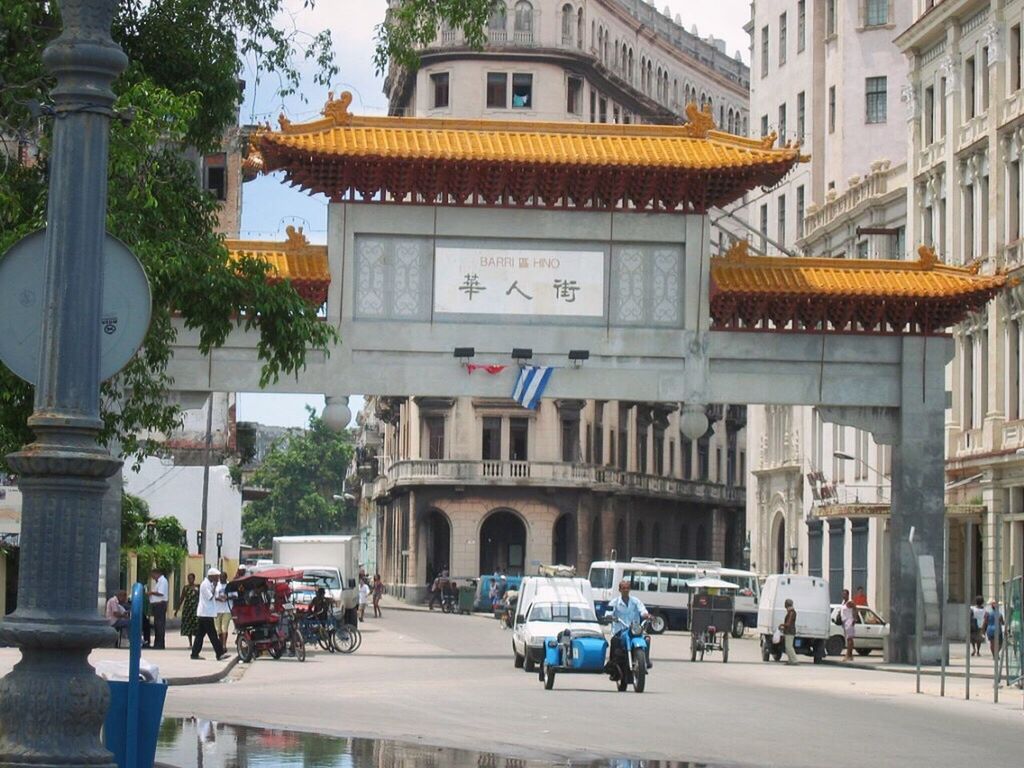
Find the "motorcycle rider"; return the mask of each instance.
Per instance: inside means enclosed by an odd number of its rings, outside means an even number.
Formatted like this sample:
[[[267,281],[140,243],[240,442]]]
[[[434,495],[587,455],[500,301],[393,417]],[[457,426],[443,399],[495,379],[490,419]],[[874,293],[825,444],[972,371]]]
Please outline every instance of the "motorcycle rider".
[[[630,595],[630,582],[626,579],[622,579],[618,586],[620,596],[609,601],[606,614],[611,615],[614,621],[611,642],[611,656],[621,649],[621,641],[619,633],[621,623],[627,628],[651,617],[642,601]],[[647,647],[647,668],[650,669],[654,665],[650,658],[651,648],[651,643],[649,635],[646,639]]]

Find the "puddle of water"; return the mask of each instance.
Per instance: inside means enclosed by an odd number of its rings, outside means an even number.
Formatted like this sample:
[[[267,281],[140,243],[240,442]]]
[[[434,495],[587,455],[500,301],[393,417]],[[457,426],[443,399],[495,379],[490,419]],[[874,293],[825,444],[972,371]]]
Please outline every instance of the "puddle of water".
[[[360,738],[340,738],[292,731],[239,726],[191,718],[165,718],[161,726],[156,759],[158,765],[176,768],[715,768],[707,764],[616,759],[576,761],[552,761],[516,758],[483,752]]]

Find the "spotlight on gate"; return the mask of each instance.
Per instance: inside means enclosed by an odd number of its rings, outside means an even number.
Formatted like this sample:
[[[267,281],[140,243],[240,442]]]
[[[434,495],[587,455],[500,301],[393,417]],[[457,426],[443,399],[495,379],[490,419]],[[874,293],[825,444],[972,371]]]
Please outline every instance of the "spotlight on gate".
[[[574,367],[580,367],[583,361],[588,360],[590,356],[589,350],[570,350],[568,354],[568,358],[572,362]]]
[[[533,350],[530,348],[513,348],[511,354],[511,358],[519,362],[532,359],[533,355]]]
[[[454,357],[461,360],[470,359],[475,356],[475,347],[456,347],[454,350]]]

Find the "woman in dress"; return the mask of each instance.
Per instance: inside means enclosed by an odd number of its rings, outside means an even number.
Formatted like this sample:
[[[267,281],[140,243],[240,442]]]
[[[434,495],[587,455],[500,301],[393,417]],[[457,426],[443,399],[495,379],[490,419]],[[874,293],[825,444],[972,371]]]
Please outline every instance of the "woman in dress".
[[[374,612],[374,617],[377,618],[381,617],[382,615],[379,605],[381,598],[384,592],[384,585],[379,574],[375,574],[371,590],[372,598],[372,605]]]
[[[188,638],[190,647],[198,630],[197,611],[199,596],[199,589],[195,582],[195,574],[189,573],[187,577],[187,583],[183,588],[179,600],[179,607],[175,612],[176,616],[180,610],[181,616],[181,623],[180,634]]]

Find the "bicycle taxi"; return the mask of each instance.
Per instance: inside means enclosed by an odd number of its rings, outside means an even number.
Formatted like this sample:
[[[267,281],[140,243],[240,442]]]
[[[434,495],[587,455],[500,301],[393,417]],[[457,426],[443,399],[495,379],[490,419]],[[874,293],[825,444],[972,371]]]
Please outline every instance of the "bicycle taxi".
[[[227,584],[226,593],[231,603],[231,616],[236,629],[236,649],[241,660],[248,663],[265,651],[275,659],[281,658],[287,651],[300,661],[305,661],[305,644],[299,626],[295,619],[295,606],[289,582],[302,577],[301,572],[286,568],[266,570],[233,580]]]
[[[703,660],[705,652],[721,651],[723,664],[728,662],[730,631],[734,624],[735,612],[734,597],[740,585],[714,578],[704,578],[686,582],[691,591],[689,607],[689,614],[691,641],[691,661]]]

